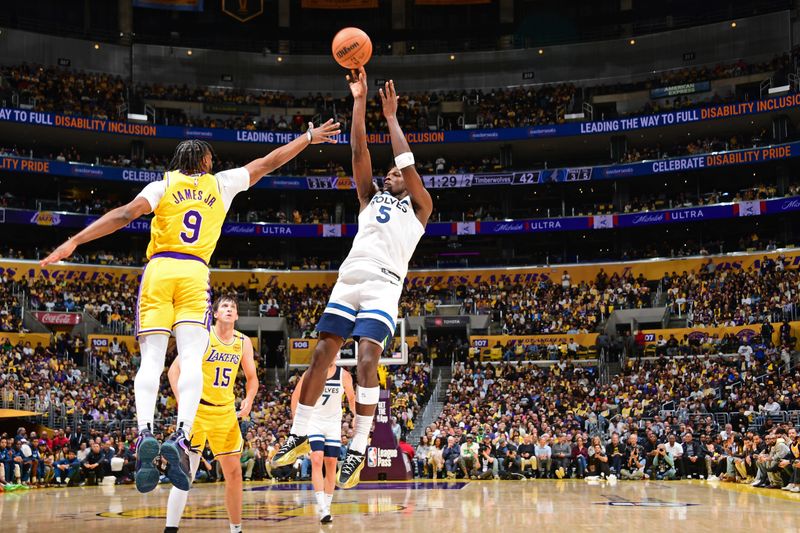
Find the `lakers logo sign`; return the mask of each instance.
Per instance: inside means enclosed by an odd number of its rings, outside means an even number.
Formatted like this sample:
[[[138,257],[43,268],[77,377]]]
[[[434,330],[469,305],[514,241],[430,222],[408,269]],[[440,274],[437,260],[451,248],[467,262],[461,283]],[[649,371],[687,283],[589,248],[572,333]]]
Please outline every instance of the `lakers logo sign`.
[[[222,11],[237,20],[244,23],[260,15],[264,12],[264,0],[221,0]]]

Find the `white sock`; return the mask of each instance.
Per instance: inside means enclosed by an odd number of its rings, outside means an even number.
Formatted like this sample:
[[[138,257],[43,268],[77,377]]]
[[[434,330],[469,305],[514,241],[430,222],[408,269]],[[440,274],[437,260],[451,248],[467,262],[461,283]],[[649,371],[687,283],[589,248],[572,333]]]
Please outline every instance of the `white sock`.
[[[314,406],[309,406],[298,403],[290,432],[295,435],[300,436],[306,436],[308,431],[307,429],[309,420],[314,409]]]
[[[233,533],[242,533],[242,525],[240,524],[232,524],[231,522],[230,527],[230,532]]]
[[[178,527],[187,502],[189,492],[180,490],[173,486],[170,491],[168,501],[166,523],[166,527]],[[191,473],[191,479],[193,480],[199,467],[201,457],[200,454],[190,452],[189,456]]]
[[[333,496],[333,493],[327,493],[325,494],[326,500],[326,506],[329,511],[332,503]]]
[[[173,486],[170,490],[168,499],[166,523],[166,527],[178,527],[187,502],[189,492],[181,490]]]
[[[315,497],[317,505],[318,510],[321,514],[327,507],[326,502],[326,497],[324,491],[315,492]]]
[[[351,450],[362,454],[365,453],[366,447],[372,424],[373,416],[364,416],[356,414],[355,419],[354,435],[349,448]]]
[[[153,334],[140,337],[139,341],[141,354],[140,366],[136,374],[134,382],[135,401],[138,426],[139,430],[148,429],[152,431],[154,419],[155,408],[158,395],[161,376],[163,372],[169,335]]]
[[[209,345],[209,333],[203,326],[181,324],[175,327],[176,344],[180,361],[180,374],[178,382],[178,392],[180,399],[178,407],[178,426],[183,428],[185,435],[190,435],[192,425],[199,403],[203,387],[202,359]]]

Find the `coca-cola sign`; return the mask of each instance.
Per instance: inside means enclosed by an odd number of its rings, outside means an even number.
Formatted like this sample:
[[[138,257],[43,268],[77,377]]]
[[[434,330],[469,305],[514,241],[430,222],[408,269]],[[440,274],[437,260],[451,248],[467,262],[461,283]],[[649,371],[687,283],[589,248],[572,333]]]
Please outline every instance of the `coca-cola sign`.
[[[38,311],[32,313],[38,321],[45,325],[72,326],[79,324],[83,316],[79,313]]]

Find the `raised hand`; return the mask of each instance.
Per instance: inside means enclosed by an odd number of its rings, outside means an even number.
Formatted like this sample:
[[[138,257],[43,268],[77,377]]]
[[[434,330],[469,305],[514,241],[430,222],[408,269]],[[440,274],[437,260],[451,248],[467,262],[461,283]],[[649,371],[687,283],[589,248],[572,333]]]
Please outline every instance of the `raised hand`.
[[[382,89],[379,89],[380,96],[382,101],[384,115],[387,119],[396,116],[396,113],[398,105],[398,97],[394,85],[393,80],[389,80]]]
[[[309,122],[308,126],[311,131],[312,136],[311,140],[311,144],[315,144],[328,143],[335,144],[338,142],[335,137],[341,133],[339,122],[334,123],[332,118],[330,119],[318,127],[314,128],[313,122]]]
[[[367,76],[366,72],[363,66],[356,70],[352,70],[350,75],[347,75],[346,78],[349,84],[351,92],[355,100],[356,99],[365,99],[368,93]]]
[[[71,238],[62,244],[39,263],[41,267],[60,261],[72,255],[77,246]]]

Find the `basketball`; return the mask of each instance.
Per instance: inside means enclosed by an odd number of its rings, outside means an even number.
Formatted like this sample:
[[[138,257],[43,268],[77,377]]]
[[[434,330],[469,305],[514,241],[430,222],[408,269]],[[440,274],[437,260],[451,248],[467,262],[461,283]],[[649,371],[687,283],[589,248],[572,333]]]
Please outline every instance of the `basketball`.
[[[349,69],[356,69],[367,64],[371,57],[372,53],[372,44],[368,35],[363,31],[354,27],[348,27],[339,31],[335,36],[332,42],[332,54],[337,63],[343,67]]]

